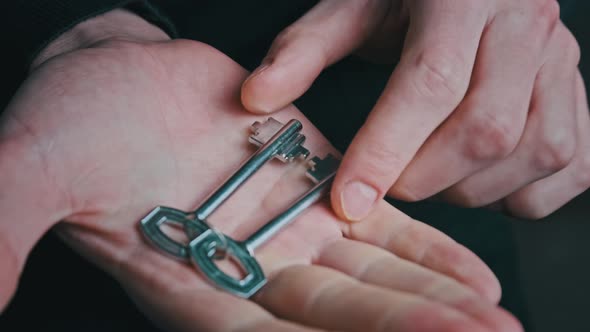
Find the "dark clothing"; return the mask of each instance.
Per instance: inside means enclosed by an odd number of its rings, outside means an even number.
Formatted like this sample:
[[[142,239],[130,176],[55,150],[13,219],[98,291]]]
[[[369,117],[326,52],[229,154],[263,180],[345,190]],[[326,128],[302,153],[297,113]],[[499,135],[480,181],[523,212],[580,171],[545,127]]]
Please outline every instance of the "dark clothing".
[[[276,34],[312,7],[317,2],[310,0],[288,1],[263,0],[255,1],[190,1],[172,0],[150,1],[96,0],[47,0],[13,1],[3,0],[1,6],[4,19],[0,24],[0,35],[4,46],[2,63],[3,67],[1,105],[5,105],[24,77],[29,63],[48,42],[64,31],[87,18],[103,13],[113,8],[125,6],[165,29],[169,34],[201,41],[216,47],[250,70],[258,65]],[[49,234],[41,241],[32,254],[25,270],[20,287],[12,304],[0,320],[0,331],[25,331],[41,325],[45,331],[147,331],[154,330],[114,281],[73,253]],[[326,70],[308,92],[295,103],[337,147],[344,151],[379,95],[393,67],[369,64],[351,56]],[[527,324],[527,316],[518,275],[518,264],[508,218],[487,211],[461,209],[438,203],[405,204],[393,203],[409,214],[442,230],[477,253],[495,272],[504,287],[502,305]],[[340,118],[347,118],[348,122],[334,125],[332,112],[338,112]],[[563,13],[567,13],[574,0],[563,1]],[[578,1],[588,8],[587,1]]]

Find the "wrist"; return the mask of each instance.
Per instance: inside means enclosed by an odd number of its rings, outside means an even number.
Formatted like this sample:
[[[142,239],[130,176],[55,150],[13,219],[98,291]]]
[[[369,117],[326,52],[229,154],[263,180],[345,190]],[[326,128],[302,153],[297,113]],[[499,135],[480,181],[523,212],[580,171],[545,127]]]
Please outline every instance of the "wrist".
[[[78,24],[74,27],[64,33],[52,42],[44,49],[39,54],[31,64],[30,70],[34,69],[44,62],[58,55],[84,48],[88,48],[100,42],[111,40],[120,40],[140,42],[153,42],[169,40],[170,38],[163,30],[133,13],[123,9],[116,9],[99,16],[91,18]]]

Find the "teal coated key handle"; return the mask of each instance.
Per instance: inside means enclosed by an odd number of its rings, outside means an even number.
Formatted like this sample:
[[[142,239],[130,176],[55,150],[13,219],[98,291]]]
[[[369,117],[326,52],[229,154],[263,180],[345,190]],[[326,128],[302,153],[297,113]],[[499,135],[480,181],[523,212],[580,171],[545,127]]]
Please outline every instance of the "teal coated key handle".
[[[248,298],[253,295],[266,284],[267,280],[262,269],[257,261],[243,244],[234,240],[229,237],[225,236],[226,243],[224,257],[236,263],[245,276],[239,279],[232,277],[223,271],[217,266],[216,262],[218,239],[217,234],[212,230],[207,230],[199,236],[189,243],[191,261],[209,282],[218,288],[240,297]]]
[[[162,231],[161,227],[166,224],[184,229],[193,234],[199,234],[209,229],[205,224],[194,222],[192,213],[187,213],[183,211],[169,207],[159,206],[154,209],[144,218],[140,221],[140,227],[145,239],[149,241],[154,246],[158,248],[167,255],[180,260],[188,260],[189,256],[189,251],[185,244],[179,242],[171,238]]]

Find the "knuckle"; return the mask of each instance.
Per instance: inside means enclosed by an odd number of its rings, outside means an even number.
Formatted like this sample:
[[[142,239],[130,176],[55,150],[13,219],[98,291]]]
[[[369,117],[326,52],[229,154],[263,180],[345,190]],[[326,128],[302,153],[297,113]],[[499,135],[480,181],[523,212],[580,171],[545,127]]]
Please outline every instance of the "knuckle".
[[[465,64],[467,62],[455,53],[444,49],[432,48],[421,53],[416,60],[415,67],[417,75],[414,75],[414,88],[419,95],[435,102],[443,102],[447,104],[458,104],[464,96],[468,87],[470,75],[470,71]]]
[[[580,62],[581,58],[581,48],[577,40],[573,34],[564,26],[559,30],[563,31],[559,39],[562,43],[559,51],[562,56],[564,66],[568,66],[573,68],[577,68]]]
[[[512,2],[503,10],[496,15],[501,18],[502,24],[510,26],[522,47],[535,53],[540,53],[544,49],[548,42],[553,31],[559,26],[560,14],[560,8],[559,3],[555,0],[538,0],[534,1]]]
[[[465,143],[465,155],[470,159],[482,161],[495,160],[504,158],[512,152],[516,146],[520,137],[520,130],[507,118],[494,117],[490,114],[484,113],[485,115],[471,120],[467,125],[468,138]]]
[[[575,155],[576,149],[576,139],[574,135],[564,130],[563,132],[552,132],[545,135],[538,144],[533,159],[536,167],[543,171],[555,172],[564,168],[569,165]]]
[[[541,0],[536,3],[537,7],[535,12],[538,19],[548,25],[553,26],[560,20],[560,11],[561,11],[559,2],[556,0]]]

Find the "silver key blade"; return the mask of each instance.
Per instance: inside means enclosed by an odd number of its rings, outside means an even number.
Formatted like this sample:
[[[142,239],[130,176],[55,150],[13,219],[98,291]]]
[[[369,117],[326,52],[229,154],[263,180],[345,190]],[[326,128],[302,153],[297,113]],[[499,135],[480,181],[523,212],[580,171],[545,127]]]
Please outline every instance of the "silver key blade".
[[[252,133],[249,138],[249,141],[253,144],[259,147],[265,144],[278,132],[284,127],[284,124],[271,117],[263,122],[255,122],[251,127]],[[303,145],[305,141],[305,136],[301,134],[297,134],[292,137],[281,149],[275,157],[283,162],[291,162],[297,158],[306,159],[310,153]]]
[[[312,180],[316,184],[321,182],[326,178],[334,175],[335,174],[340,163],[340,160],[335,157],[331,154],[327,154],[323,159],[316,156],[308,162],[309,166],[306,176]]]

